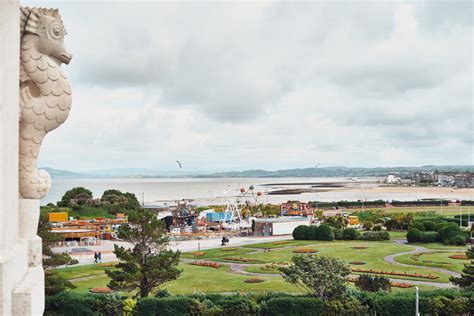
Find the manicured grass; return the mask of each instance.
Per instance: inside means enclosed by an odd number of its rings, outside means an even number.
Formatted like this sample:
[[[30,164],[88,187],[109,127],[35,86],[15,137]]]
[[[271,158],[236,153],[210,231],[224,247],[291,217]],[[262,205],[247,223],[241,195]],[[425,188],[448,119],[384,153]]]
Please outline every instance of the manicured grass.
[[[453,250],[466,251],[468,246],[454,246],[446,245],[442,243],[436,242],[438,243],[410,243],[410,245],[419,246],[429,249],[436,250]]]
[[[239,247],[238,248],[232,247],[223,247],[219,248],[207,250],[203,250],[204,256],[194,256],[195,251],[191,252],[182,253],[180,257],[184,258],[200,260],[208,259],[212,258],[212,259],[228,257],[241,257],[245,254],[256,250]]]
[[[390,237],[391,240],[400,239],[406,239],[406,236],[407,232],[405,231],[389,231]]]
[[[464,267],[464,263],[467,263],[471,260],[453,259],[449,258],[450,255],[459,254],[456,252],[427,252],[423,254],[415,261],[416,257],[412,255],[403,255],[395,258],[396,261],[402,263],[421,266],[431,267],[442,268],[461,273]],[[462,251],[458,253],[464,254]]]

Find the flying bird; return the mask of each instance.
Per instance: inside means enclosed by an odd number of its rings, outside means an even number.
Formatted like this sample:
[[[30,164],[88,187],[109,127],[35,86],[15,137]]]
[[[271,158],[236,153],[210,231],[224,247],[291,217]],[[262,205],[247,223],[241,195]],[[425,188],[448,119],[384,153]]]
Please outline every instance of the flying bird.
[[[314,168],[318,168],[320,164],[321,163],[317,163]]]
[[[180,166],[178,167],[182,168],[182,165],[180,161],[176,161],[176,163]]]

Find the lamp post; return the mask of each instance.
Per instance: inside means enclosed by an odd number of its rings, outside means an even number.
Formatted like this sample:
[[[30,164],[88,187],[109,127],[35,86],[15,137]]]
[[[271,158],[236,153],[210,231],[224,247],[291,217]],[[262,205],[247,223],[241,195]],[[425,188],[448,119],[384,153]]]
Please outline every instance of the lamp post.
[[[419,316],[420,315],[419,312],[419,288],[415,286],[416,292],[416,312],[415,316]]]

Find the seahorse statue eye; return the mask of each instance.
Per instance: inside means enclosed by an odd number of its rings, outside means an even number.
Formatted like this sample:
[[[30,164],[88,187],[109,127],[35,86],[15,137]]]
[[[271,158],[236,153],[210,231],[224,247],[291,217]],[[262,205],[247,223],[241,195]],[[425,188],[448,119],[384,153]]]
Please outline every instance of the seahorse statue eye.
[[[62,27],[60,25],[56,24],[55,23],[52,27],[52,33],[53,37],[58,38],[58,39],[62,37],[63,36]]]

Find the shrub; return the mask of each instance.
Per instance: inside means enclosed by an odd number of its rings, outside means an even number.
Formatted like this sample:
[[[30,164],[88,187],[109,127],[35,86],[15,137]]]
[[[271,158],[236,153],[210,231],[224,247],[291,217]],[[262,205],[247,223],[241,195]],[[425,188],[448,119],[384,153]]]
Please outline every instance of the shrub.
[[[431,221],[426,221],[422,223],[424,224],[423,225],[425,229],[423,230],[428,231],[434,231],[435,225],[435,223]]]
[[[439,232],[446,227],[449,223],[445,221],[441,221],[443,222],[439,222],[435,225],[434,230],[435,231]]]
[[[316,240],[317,238],[317,233],[318,227],[314,225],[312,225],[308,227],[306,233],[306,239],[309,240]]]
[[[269,316],[283,316],[290,315],[307,316],[320,315],[324,313],[325,309],[324,304],[321,300],[313,298],[307,297],[280,297],[272,298],[264,302],[262,309],[262,315]]]
[[[92,315],[94,312],[95,301],[101,297],[100,295],[63,292],[56,295],[46,296],[45,299],[45,315],[69,315],[73,316]]]
[[[380,224],[376,224],[378,225],[374,225],[373,230],[376,231],[382,231],[382,225]]]
[[[333,232],[336,240],[342,240],[343,238],[343,229],[333,229]]]
[[[409,229],[418,229],[420,231],[425,231],[425,227],[424,227],[423,223],[417,222],[412,223],[409,227]]]
[[[410,243],[414,243],[419,241],[421,236],[421,233],[419,229],[416,228],[412,228],[407,232],[406,237],[408,242]]]
[[[426,232],[421,232],[419,242],[428,243],[436,242],[440,240],[440,235],[438,232],[432,231],[428,231]]]
[[[137,308],[136,310],[138,315],[143,316],[153,316],[157,315],[157,302],[156,304],[157,299],[155,298],[143,298],[137,301]]]
[[[115,294],[115,295],[111,294],[113,295],[105,295],[100,299],[95,301],[93,309],[99,313],[101,315],[112,316],[116,315],[120,315],[122,308],[122,300],[120,296]]]
[[[449,223],[440,231],[441,239],[444,242],[453,239],[459,234],[461,233],[461,230],[458,224],[454,223]]]
[[[225,298],[219,305],[222,307],[223,315],[240,315],[245,316],[258,315],[260,311],[259,305],[255,302],[245,297],[239,296],[231,296]]]
[[[295,240],[305,240],[307,235],[308,227],[309,226],[303,225],[299,225],[301,226],[297,226],[293,231],[292,235]]]
[[[319,226],[316,231],[316,239],[319,240],[331,241],[334,240],[334,233],[333,233],[331,228],[330,225],[326,224],[323,224]]]
[[[355,283],[356,286],[360,289],[364,291],[372,292],[383,291],[390,291],[390,281],[389,279],[382,276],[376,276],[365,274],[361,274]]]
[[[345,228],[343,232],[343,239],[346,240],[356,240],[359,234],[358,231],[353,228]]]
[[[155,297],[156,307],[156,314],[154,315],[166,316],[185,315],[189,314],[190,308],[192,303],[192,299],[188,297],[180,296],[175,297],[171,297],[156,299]]]
[[[364,240],[375,241],[390,240],[390,234],[386,231],[370,231],[368,232],[364,232],[359,238],[359,239]]]

